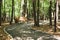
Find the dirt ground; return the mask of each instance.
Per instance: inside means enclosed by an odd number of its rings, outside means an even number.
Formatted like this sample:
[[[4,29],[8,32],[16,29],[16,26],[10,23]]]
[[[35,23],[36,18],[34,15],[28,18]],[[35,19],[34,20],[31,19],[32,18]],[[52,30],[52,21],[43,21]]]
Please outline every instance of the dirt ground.
[[[53,35],[60,36],[60,29],[59,28],[55,28],[58,30],[55,32],[54,31],[54,26],[50,27],[52,26],[46,25],[42,25],[39,27],[33,27],[35,26],[31,27],[35,30],[36,30],[48,33]]]
[[[53,29],[54,26],[44,25],[40,25],[40,27],[37,27],[33,26],[32,29],[44,32],[55,35],[60,36],[60,29],[57,28],[57,32],[55,32],[53,31],[54,27]],[[9,38],[8,34],[5,33],[4,28],[10,25],[8,24],[10,23],[2,23],[2,26],[0,26],[0,40],[10,40],[10,36]]]
[[[10,40],[10,38],[6,32],[5,33],[4,28],[8,26],[7,22],[6,24],[5,22],[4,25],[3,23],[1,27],[0,25],[0,40]]]

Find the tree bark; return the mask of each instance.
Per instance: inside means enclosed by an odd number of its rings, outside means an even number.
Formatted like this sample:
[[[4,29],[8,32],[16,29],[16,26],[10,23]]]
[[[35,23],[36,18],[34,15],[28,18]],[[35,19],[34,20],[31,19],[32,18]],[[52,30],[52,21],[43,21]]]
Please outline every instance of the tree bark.
[[[27,14],[27,0],[24,0],[23,11],[22,15],[25,17],[25,14]]]
[[[13,21],[14,9],[14,0],[12,0],[12,10],[11,19],[10,23],[11,25]]]
[[[1,25],[1,20],[2,22],[1,17],[1,12],[2,14],[1,10],[2,4],[2,0],[0,0],[0,27]]]
[[[52,7],[51,9],[52,3],[52,1],[50,1],[49,13],[50,22],[50,26],[52,26],[52,13],[51,15],[52,11]]]
[[[5,6],[5,0],[4,1],[4,12],[3,17],[3,21],[5,21],[6,17]]]
[[[34,22],[34,26],[38,25],[37,24],[36,20],[37,22],[36,17],[36,0],[33,0],[33,10]]]
[[[37,10],[37,25],[39,28],[39,0],[38,0],[37,7],[38,5]]]
[[[27,10],[27,21],[29,19],[28,8]]]
[[[55,10],[54,21],[54,32],[56,32],[56,26],[57,28],[56,22],[57,24],[56,20],[57,22],[56,17],[56,2],[55,5]]]
[[[56,19],[57,24],[58,22],[58,1],[56,1],[56,17],[57,15]]]

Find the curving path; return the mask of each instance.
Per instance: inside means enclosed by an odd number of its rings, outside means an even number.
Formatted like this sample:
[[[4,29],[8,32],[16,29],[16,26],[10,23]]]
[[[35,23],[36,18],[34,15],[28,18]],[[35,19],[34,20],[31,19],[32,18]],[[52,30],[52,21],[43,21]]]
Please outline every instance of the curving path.
[[[31,28],[32,25],[28,25],[31,23],[19,23],[12,25],[4,29],[13,37],[13,40],[59,40],[55,38],[54,37],[54,36],[46,33],[37,31],[32,29],[32,26]]]

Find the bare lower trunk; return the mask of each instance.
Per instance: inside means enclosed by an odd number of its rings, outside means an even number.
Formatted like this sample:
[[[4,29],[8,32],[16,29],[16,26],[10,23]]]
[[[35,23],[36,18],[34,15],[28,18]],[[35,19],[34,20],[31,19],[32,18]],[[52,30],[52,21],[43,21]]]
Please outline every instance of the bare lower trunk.
[[[1,25],[1,12],[2,0],[0,0],[0,27]]]
[[[37,12],[37,25],[39,28],[39,0],[38,1],[37,7],[38,5]]]
[[[54,32],[56,32],[56,26],[57,28],[56,22],[57,24],[56,20],[57,22],[56,17],[56,3],[55,6],[55,11],[54,15],[55,13],[54,18]]]
[[[27,0],[24,0],[23,11],[22,15],[25,17],[25,14],[27,14]]]
[[[12,24],[13,20],[14,8],[14,0],[12,0],[12,10],[11,19],[10,24]]]
[[[58,1],[56,1],[56,17],[57,15],[56,20],[58,24]]]
[[[50,22],[50,26],[52,26],[52,13],[51,15],[52,11],[52,7],[51,9],[52,3],[52,1],[50,1],[49,13]]]
[[[37,25],[36,20],[36,0],[33,0],[33,10],[34,22],[34,26],[36,26]]]

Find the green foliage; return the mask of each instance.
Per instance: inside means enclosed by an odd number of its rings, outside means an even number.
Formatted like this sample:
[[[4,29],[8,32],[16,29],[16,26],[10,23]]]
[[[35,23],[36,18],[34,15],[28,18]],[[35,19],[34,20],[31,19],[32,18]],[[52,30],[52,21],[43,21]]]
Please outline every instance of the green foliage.
[[[41,16],[46,15],[44,16],[48,17],[48,10],[50,5],[49,1],[50,2],[49,0],[40,0],[40,16],[43,15]],[[5,10],[6,13],[10,13],[11,16],[12,10],[12,0],[3,0],[2,10],[3,14]],[[24,9],[21,9],[21,4],[22,6],[21,1],[23,0],[17,0],[19,1],[15,0],[14,1],[14,8],[15,12],[14,10],[15,16],[20,16],[21,12],[19,11]],[[31,15],[33,12],[33,6],[32,8],[33,4],[32,6],[32,0],[27,0],[27,4],[28,12],[30,15],[31,16],[33,15]],[[54,0],[52,0],[52,10],[56,9],[54,7],[55,2],[54,1]],[[37,4],[37,0],[36,0],[36,4]],[[35,6],[37,7],[37,5]],[[35,9],[37,10],[37,8]],[[4,8],[4,6],[5,6],[5,7]]]
[[[50,1],[46,0],[41,0],[40,3],[40,15],[43,15],[41,16],[46,15],[44,16],[48,18],[49,17],[48,13],[49,14],[48,10],[49,12]],[[52,8],[51,6],[53,12],[54,8],[55,10],[54,5],[55,4],[54,0],[52,0]]]

